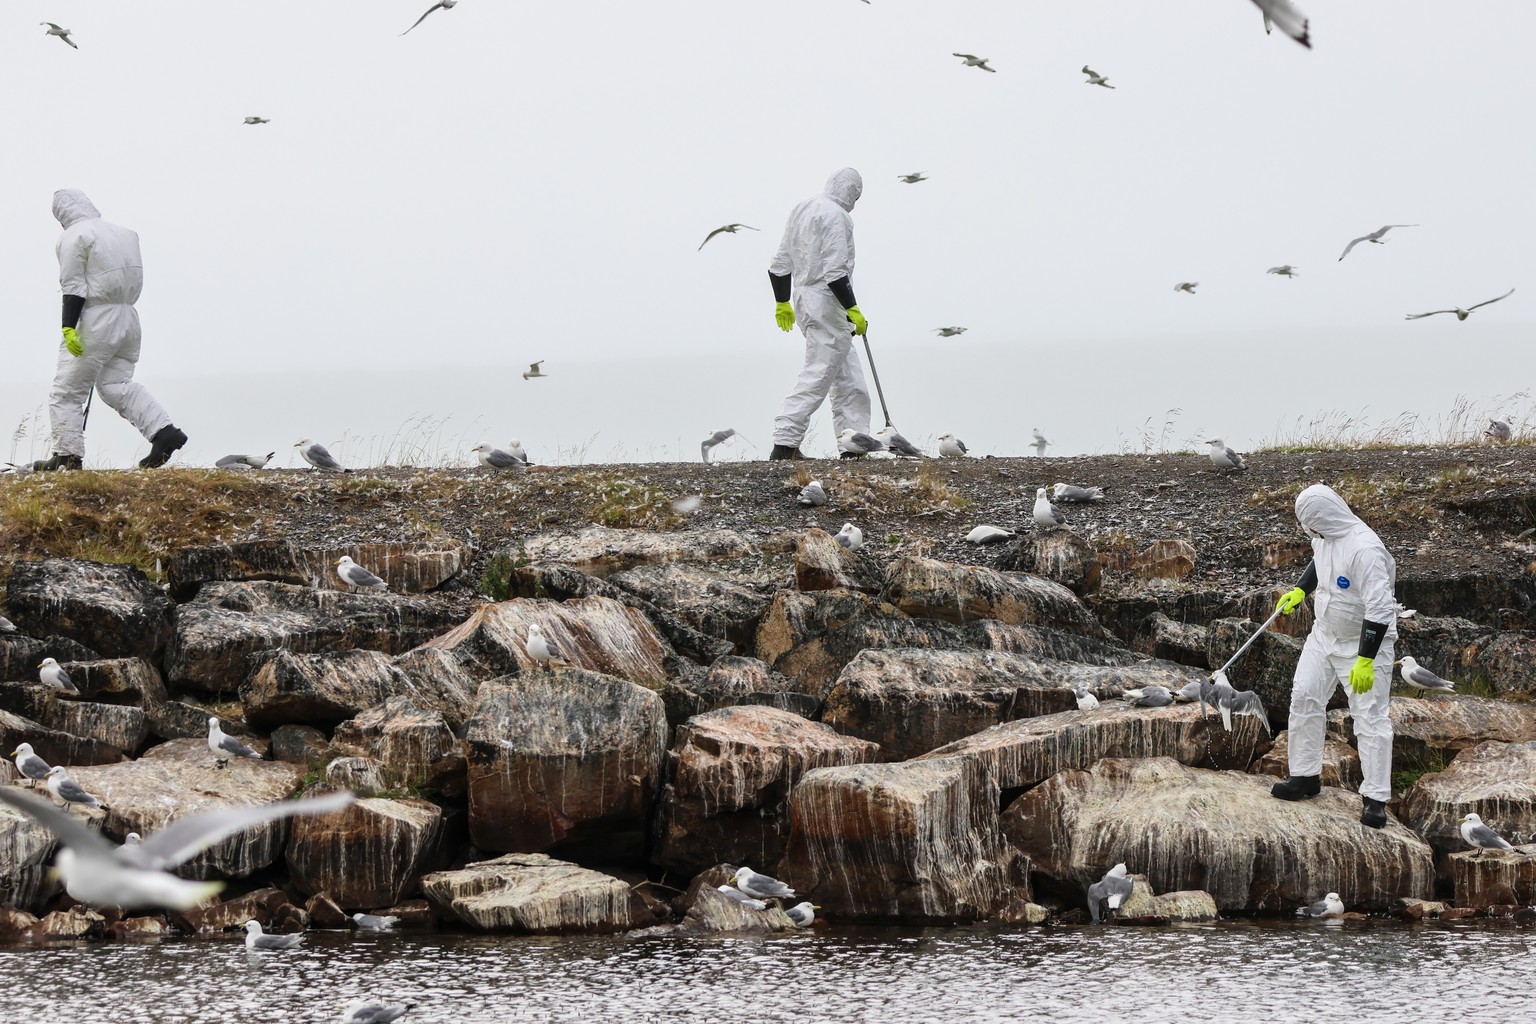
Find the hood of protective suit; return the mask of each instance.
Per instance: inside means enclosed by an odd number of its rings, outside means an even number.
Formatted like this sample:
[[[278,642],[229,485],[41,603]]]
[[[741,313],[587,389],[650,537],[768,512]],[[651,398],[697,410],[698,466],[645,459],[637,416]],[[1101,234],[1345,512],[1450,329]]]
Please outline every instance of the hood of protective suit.
[[[1351,510],[1342,497],[1326,485],[1311,485],[1299,494],[1295,502],[1295,511],[1299,523],[1311,533],[1326,539],[1338,539],[1365,525]]]
[[[845,210],[851,212],[862,193],[862,178],[858,171],[852,168],[844,168],[835,172],[829,177],[823,193]]]
[[[101,215],[97,209],[82,191],[74,189],[63,189],[55,192],[53,198],[53,214],[62,226],[67,229],[80,221],[90,219],[100,219]]]

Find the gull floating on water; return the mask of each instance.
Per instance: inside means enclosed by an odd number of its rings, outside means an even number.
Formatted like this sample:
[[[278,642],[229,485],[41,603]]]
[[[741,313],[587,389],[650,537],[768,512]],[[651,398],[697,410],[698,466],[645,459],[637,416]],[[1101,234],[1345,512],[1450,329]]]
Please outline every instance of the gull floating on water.
[[[716,432],[701,442],[700,447],[702,460],[706,463],[711,462],[710,454],[711,449],[728,441],[737,434],[734,428],[727,428]]]
[[[552,662],[557,659],[559,655],[557,650],[544,634],[541,627],[537,623],[528,625],[525,648],[530,658],[542,668],[549,669]]]
[[[1470,845],[1478,849],[1477,859],[1487,850],[1512,851],[1513,847],[1492,828],[1484,824],[1478,814],[1469,812],[1459,821],[1461,837]]]
[[[243,119],[243,124],[248,125],[257,125],[270,123],[270,119],[257,116],[248,116]]]
[[[741,866],[731,878],[739,889],[746,894],[760,899],[781,898],[792,898],[796,896],[795,890],[771,876],[757,872],[746,866]]]
[[[23,742],[12,752],[18,772],[25,778],[29,780],[29,788],[35,788],[37,782],[45,780],[52,767],[39,756],[35,754],[30,743]]]
[[[97,798],[90,794],[80,785],[68,777],[65,769],[61,766],[52,766],[45,775],[47,789],[54,798],[60,800],[63,805],[75,804],[98,809],[101,805]]]
[[[340,1024],[391,1024],[413,1008],[415,1004],[388,1004],[376,1001],[360,1000],[348,1004],[344,1010]]]
[[[875,452],[885,450],[885,445],[874,437],[868,434],[848,428],[837,435],[837,443],[840,450],[853,455],[865,455]]]
[[[1272,24],[1278,26],[1281,31],[1306,47],[1311,48],[1309,32],[1309,19],[1289,0],[1252,0],[1263,12],[1265,29],[1268,34]]]
[[[54,658],[47,657],[38,665],[40,682],[52,689],[60,690],[65,693],[76,694],[80,692],[67,673]]]
[[[1385,244],[1384,236],[1393,228],[1414,227],[1420,225],[1414,224],[1388,224],[1375,231],[1354,239],[1350,241],[1341,255],[1339,261],[1343,260],[1355,246],[1361,242],[1369,242],[1377,244]]]
[[[481,465],[497,470],[518,469],[526,468],[524,461],[505,451],[497,449],[486,443],[479,443],[470,450],[476,454]]]
[[[400,35],[407,34],[422,23],[429,15],[440,9],[445,10],[453,8],[459,0],[437,0],[439,1],[427,9],[413,25]]]
[[[276,452],[270,452],[265,455],[233,454],[222,457],[216,461],[215,468],[244,470],[249,469],[262,469],[275,456]]]
[[[1204,442],[1211,447],[1208,456],[1210,461],[1216,468],[1231,471],[1243,471],[1247,469],[1246,463],[1241,455],[1225,445],[1222,439],[1218,437]]]
[[[303,438],[294,444],[305,461],[315,468],[324,471],[341,471],[343,467],[329,452],[325,447],[309,438]]]
[[[1074,689],[1074,694],[1076,701],[1077,708],[1080,710],[1093,710],[1099,706],[1099,702],[1096,696],[1084,686],[1079,686]]]
[[[917,172],[912,174],[899,175],[897,179],[907,184],[916,183],[929,179],[922,172]]]
[[[51,22],[41,22],[39,24],[47,27],[46,35],[56,36],[73,48],[78,49],[78,47],[70,38],[70,30]]]
[[[1300,916],[1318,919],[1336,918],[1342,916],[1345,908],[1337,893],[1329,892],[1322,900],[1304,907],[1298,908],[1295,916]]]
[[[1198,286],[1200,282],[1191,282],[1185,281],[1175,285],[1173,290],[1176,292],[1185,292],[1192,295],[1196,294],[1195,290]]]
[[[207,745],[216,758],[216,765],[221,766],[227,765],[229,757],[242,757],[259,760],[263,757],[259,752],[250,747],[237,738],[226,734],[221,729],[220,720],[216,717],[209,717],[208,723]]]
[[[874,435],[875,439],[879,441],[890,451],[902,456],[918,458],[926,457],[924,453],[898,432],[894,426],[888,424]]]
[[[1269,268],[1265,273],[1292,278],[1299,275],[1299,271],[1293,265],[1283,265]]]
[[[1168,688],[1160,685],[1150,685],[1125,691],[1121,697],[1133,706],[1150,707],[1163,707],[1172,704],[1174,700],[1172,693]]]
[[[1066,525],[1066,521],[1064,516],[1051,505],[1045,487],[1038,487],[1032,512],[1035,522],[1044,529],[1052,529]]]
[[[850,523],[845,523],[839,532],[834,536],[834,540],[840,545],[851,551],[857,551],[861,549],[864,543],[864,538],[862,530]]]
[[[957,336],[964,333],[969,328],[958,326],[950,326],[933,329],[940,337],[950,337]]]
[[[362,913],[353,913],[352,919],[360,930],[371,931],[390,931],[401,921],[400,917],[393,915],[373,915]]]
[[[785,913],[798,928],[807,928],[813,923],[815,916],[814,910],[821,909],[819,905],[812,904],[808,901],[804,901],[794,906],[786,909]]]
[[[1509,291],[1500,296],[1465,308],[1457,307],[1450,309],[1437,310],[1419,314],[1409,314],[1404,317],[1409,320],[1418,319],[1444,313],[1454,313],[1459,321],[1465,321],[1472,311],[1482,307],[1502,300],[1512,295],[1515,289],[1511,287]]]
[[[1488,428],[1484,432],[1484,436],[1498,442],[1508,442],[1512,437],[1513,431],[1510,423],[1503,420],[1495,419],[1490,421]]]
[[[370,571],[354,562],[351,557],[343,555],[338,561],[336,568],[337,575],[343,582],[352,586],[365,589],[384,590],[388,589],[388,583]]]
[[[982,58],[970,54],[958,53],[953,53],[952,55],[963,59],[963,66],[977,67],[982,70],[995,73],[995,69],[989,67],[987,62],[991,58]]]
[[[548,376],[540,368],[543,360],[531,363],[529,369],[522,374],[523,380]]]
[[[951,458],[962,458],[967,456],[968,450],[964,442],[952,434],[947,433],[938,437],[938,450],[940,456]]]
[[[1095,72],[1088,66],[1084,65],[1082,69],[1082,73],[1088,76],[1085,84],[1100,86],[1111,89],[1117,88],[1110,84],[1108,78]]]
[[[965,539],[968,543],[983,545],[999,543],[1012,539],[1016,534],[1004,529],[984,524],[976,527],[968,533]]]
[[[259,921],[249,919],[244,926],[246,931],[245,943],[247,950],[284,950],[298,948],[304,937],[302,933],[290,934],[265,934]]]
[[[721,226],[715,229],[710,232],[698,248],[700,249],[718,234],[725,233],[735,234],[738,230],[743,229],[757,231],[761,230],[744,224],[736,223]]]
[[[1055,500],[1065,503],[1089,503],[1101,501],[1104,497],[1103,489],[1097,486],[1089,487],[1082,487],[1058,482],[1053,485],[1053,496]]]
[[[1093,923],[1100,923],[1100,904],[1107,902],[1111,917],[1131,895],[1134,888],[1133,881],[1126,876],[1127,869],[1125,863],[1118,863],[1102,877],[1100,881],[1089,886],[1088,893],[1088,902]]]
[[[717,887],[717,891],[736,902],[754,910],[767,910],[768,904],[762,900],[752,897],[730,885],[726,884]]]
[[[820,480],[812,480],[799,491],[798,501],[801,505],[817,507],[826,505],[828,501],[828,495]]]
[[[1439,676],[1430,670],[1418,664],[1413,657],[1406,655],[1395,663],[1402,666],[1402,677],[1410,686],[1417,690],[1440,693],[1454,693],[1455,683]]]

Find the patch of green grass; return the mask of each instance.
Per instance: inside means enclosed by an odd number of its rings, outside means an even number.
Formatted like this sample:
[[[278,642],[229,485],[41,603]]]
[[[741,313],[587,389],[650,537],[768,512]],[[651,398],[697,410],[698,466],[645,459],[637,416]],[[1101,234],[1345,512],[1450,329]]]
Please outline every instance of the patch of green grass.
[[[598,480],[589,511],[591,522],[615,528],[660,530],[674,528],[683,520],[671,508],[676,496],[640,482],[623,477],[608,477]]]
[[[480,580],[481,591],[497,603],[508,600],[514,595],[512,582],[515,571],[529,563],[525,545],[519,542],[515,553],[498,552],[489,558]]]
[[[1444,771],[1448,764],[1444,751],[1429,749],[1422,755],[1409,759],[1404,768],[1393,773],[1392,780],[1394,790],[1398,792],[1407,792],[1423,775]]]

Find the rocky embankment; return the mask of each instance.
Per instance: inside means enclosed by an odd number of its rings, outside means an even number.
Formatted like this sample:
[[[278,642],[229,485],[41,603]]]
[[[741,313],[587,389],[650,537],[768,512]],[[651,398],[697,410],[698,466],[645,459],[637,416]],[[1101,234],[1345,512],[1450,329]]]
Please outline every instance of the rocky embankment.
[[[78,536],[41,530],[42,513],[0,525],[9,550],[2,609],[18,631],[0,635],[0,737],[68,770],[105,808],[80,814],[116,841],[209,807],[347,789],[363,798],[343,814],[271,823],[213,845],[181,871],[230,882],[221,901],[183,915],[130,917],[74,906],[47,874],[54,838],[28,817],[0,808],[0,935],[16,938],[150,935],[238,927],[252,917],[277,930],[349,926],[353,911],[398,914],[406,925],[544,932],[772,932],[795,927],[779,907],[752,911],[714,891],[739,864],[782,877],[836,923],[1069,922],[1084,919],[1085,888],[1121,861],[1137,881],[1120,921],[1282,913],[1336,891],[1352,912],[1533,917],[1536,847],[1473,857],[1455,825],[1470,810],[1511,838],[1536,832],[1536,676],[1532,673],[1536,462],[1523,449],[1267,455],[1244,477],[1211,474],[1199,457],[557,469],[508,476],[394,471],[371,475],[253,474],[226,485],[213,473],[88,474],[0,482],[0,501],[82,524],[87,500],[136,525],[136,545],[186,514],[183,485],[208,500],[191,543],[134,549],[142,567],[79,558]],[[1386,830],[1359,825],[1359,765],[1342,701],[1331,722],[1323,796],[1297,805],[1269,798],[1270,777],[1283,774],[1288,683],[1308,622],[1304,611],[1255,644],[1230,674],[1263,697],[1271,721],[1238,716],[1230,733],[1195,705],[1135,709],[1116,698],[1131,687],[1199,680],[1247,638],[1308,557],[1287,513],[1291,496],[1318,480],[1336,485],[1382,533],[1400,560],[1401,652],[1462,683],[1466,694],[1394,698],[1396,792]],[[1065,507],[1068,529],[1041,532],[1027,522],[1035,487],[1059,481],[1107,487],[1106,502]],[[204,742],[210,715],[265,756],[219,764]],[[385,578],[389,591],[348,592],[332,569],[343,553]],[[1021,531],[1013,542],[982,550],[960,540],[979,522]],[[62,662],[81,692],[68,695],[37,681],[44,657]],[[526,650],[529,626],[539,625],[560,657],[545,669]],[[825,509],[795,504],[809,469],[832,493]],[[865,530],[865,548],[848,552],[829,536],[845,520]],[[1095,693],[1101,706],[1078,711],[1074,688]]]

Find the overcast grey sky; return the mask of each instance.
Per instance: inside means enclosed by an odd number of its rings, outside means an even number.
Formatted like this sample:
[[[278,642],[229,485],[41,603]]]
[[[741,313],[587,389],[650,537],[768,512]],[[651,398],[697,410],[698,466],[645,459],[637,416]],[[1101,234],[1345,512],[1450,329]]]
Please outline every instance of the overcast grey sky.
[[[728,424],[760,444],[734,456],[764,456],[777,403],[799,368],[801,341],[775,330],[765,270],[789,209],[843,164],[863,172],[855,282],[897,424],[915,440],[954,430],[978,452],[1021,454],[1035,425],[1068,452],[1115,450],[1168,408],[1181,408],[1176,443],[1200,430],[1245,448],[1319,412],[1381,420],[1407,409],[1442,414],[1457,396],[1524,411],[1536,310],[1531,247],[1535,6],[1517,1],[1300,0],[1312,20],[1314,50],[1265,32],[1249,0],[946,0],[669,0],[546,4],[465,0],[400,38],[427,0],[103,3],[99,0],[10,0],[0,18],[0,130],[7,143],[0,203],[0,426],[7,432],[44,401],[59,339],[53,189],[81,187],[109,218],[139,230],[146,263],[141,376],[193,438],[181,461],[207,463],[230,450],[288,448],[300,435],[349,446],[359,460],[385,450],[411,417],[433,417],[442,444],[522,437],[536,456],[585,449],[587,458],[697,457],[696,440]],[[87,461],[121,465],[148,448],[108,411],[94,411]],[[1515,286],[1517,294],[1459,324],[1452,316],[1404,323],[1403,314],[1489,299]],[[1337,263],[1344,243],[1387,222],[1422,224]],[[735,220],[762,228],[696,247],[709,229]],[[955,50],[990,56],[996,75],[960,66]],[[78,52],[43,33],[44,18],[72,29]],[[1114,92],[1084,85],[1083,63],[1110,77]],[[517,374],[538,358],[551,377],[525,383]],[[337,390],[344,376],[367,386],[371,399]],[[941,342],[930,329],[950,323],[970,332]],[[1301,269],[1295,281],[1263,273],[1281,262]],[[811,447],[831,448],[825,412]],[[1197,296],[1172,293],[1178,280],[1200,281]]]

